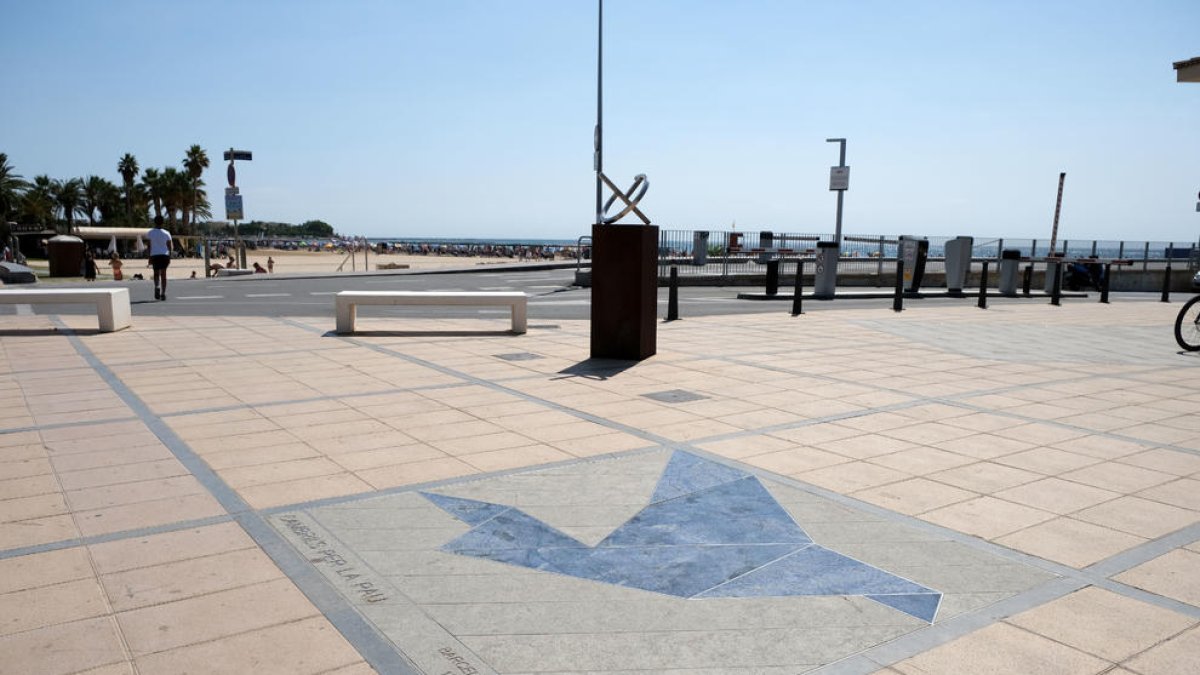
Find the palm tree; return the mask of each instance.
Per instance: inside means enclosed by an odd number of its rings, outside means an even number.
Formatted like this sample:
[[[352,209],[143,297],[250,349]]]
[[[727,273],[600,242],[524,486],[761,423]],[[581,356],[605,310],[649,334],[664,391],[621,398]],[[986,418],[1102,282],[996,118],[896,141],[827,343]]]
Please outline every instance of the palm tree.
[[[203,171],[209,167],[210,163],[205,150],[195,143],[188,150],[183,161],[183,165],[191,182],[191,193],[189,203],[191,210],[191,221],[195,223],[200,187],[202,183],[201,178]],[[188,220],[185,215],[184,221],[186,229]]]
[[[162,177],[158,169],[152,168],[146,168],[143,174],[143,182],[148,200],[153,207],[156,217],[162,216],[164,187]]]
[[[94,226],[96,222],[95,215],[97,211],[105,212],[117,191],[117,187],[108,180],[98,176],[93,175],[86,178],[82,185],[82,210],[88,219],[90,225]]]
[[[21,203],[21,212],[24,217],[44,227],[53,219],[55,205],[54,190],[54,182],[46,175],[40,175],[35,177],[32,185],[24,192]]]
[[[66,234],[72,234],[74,230],[74,219],[77,214],[83,213],[83,197],[82,192],[84,183],[78,178],[54,181],[53,195],[67,227]]]
[[[172,167],[167,167],[162,171],[161,178],[162,200],[167,219],[173,229],[178,221],[175,212],[179,211],[183,220],[183,228],[187,228],[187,207],[190,200],[191,182],[187,174]]]
[[[117,168],[123,179],[125,190],[125,196],[127,216],[130,226],[134,221],[133,217],[132,198],[132,194],[134,186],[134,182],[139,172],[139,166],[135,157],[131,153],[126,153],[119,161]]]
[[[6,153],[0,153],[0,222],[6,222],[9,215],[15,211],[25,190],[29,188],[29,183],[23,180],[22,176],[15,173],[12,166],[8,164],[8,159]]]

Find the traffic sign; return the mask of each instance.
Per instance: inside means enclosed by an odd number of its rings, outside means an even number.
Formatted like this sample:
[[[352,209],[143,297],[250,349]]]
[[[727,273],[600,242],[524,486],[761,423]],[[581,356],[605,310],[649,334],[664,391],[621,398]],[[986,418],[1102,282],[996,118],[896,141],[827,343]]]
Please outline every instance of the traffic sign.
[[[224,160],[229,161],[239,160],[242,161],[252,161],[252,151],[240,151],[232,149],[224,152]]]
[[[848,190],[850,166],[835,166],[830,168],[830,191]]]
[[[226,220],[245,220],[241,210],[241,195],[230,195],[227,192],[226,199]]]

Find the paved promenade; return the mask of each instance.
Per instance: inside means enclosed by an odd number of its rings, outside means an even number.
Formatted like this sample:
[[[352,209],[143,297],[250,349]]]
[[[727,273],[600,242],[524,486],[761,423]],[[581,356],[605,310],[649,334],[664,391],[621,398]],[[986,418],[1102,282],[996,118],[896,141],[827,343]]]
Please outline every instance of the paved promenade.
[[[135,317],[132,330],[98,335],[94,317],[0,315],[0,673],[478,674],[627,673],[778,675],[789,673],[1189,673],[1200,670],[1200,354],[1180,354],[1170,332],[1179,303],[1119,300],[1108,306],[1085,302],[949,306],[836,310],[695,318],[659,325],[659,355],[639,364],[589,361],[587,322],[531,320],[527,335],[509,335],[507,314],[477,320],[362,317],[357,337],[332,336],[332,319]]]

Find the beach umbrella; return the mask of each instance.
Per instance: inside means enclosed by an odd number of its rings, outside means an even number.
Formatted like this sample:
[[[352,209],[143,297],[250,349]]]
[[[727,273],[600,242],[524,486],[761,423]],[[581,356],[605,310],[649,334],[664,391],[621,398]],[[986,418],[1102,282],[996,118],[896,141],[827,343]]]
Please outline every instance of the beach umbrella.
[[[117,246],[115,234],[110,237],[110,242],[106,252],[110,254],[117,252]]]

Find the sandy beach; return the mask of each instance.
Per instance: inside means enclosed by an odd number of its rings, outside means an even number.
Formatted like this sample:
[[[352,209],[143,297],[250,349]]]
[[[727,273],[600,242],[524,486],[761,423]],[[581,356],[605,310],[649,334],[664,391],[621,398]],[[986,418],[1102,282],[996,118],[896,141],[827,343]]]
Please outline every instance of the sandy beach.
[[[330,274],[381,270],[390,265],[407,265],[407,269],[424,270],[471,267],[483,265],[497,265],[521,262],[518,258],[470,256],[391,254],[378,255],[370,252],[365,264],[362,252],[356,253],[352,260],[346,253],[328,252],[293,251],[270,249],[247,250],[247,264],[251,269],[256,261],[265,268],[269,257],[274,259],[274,273],[282,275],[293,274]],[[204,278],[203,258],[178,258],[172,260],[168,273],[168,279],[188,279],[195,272],[197,277]],[[127,280],[140,272],[147,280],[151,276],[147,260],[134,258],[124,260],[123,272]],[[37,271],[41,280],[50,281],[49,277],[42,276],[49,270],[45,259],[30,259],[27,264]],[[98,260],[99,269],[98,281],[112,280],[111,269],[105,259]],[[213,258],[210,262],[221,263],[223,259]],[[59,277],[64,281],[78,279],[70,277]],[[556,257],[556,261],[567,260]]]

